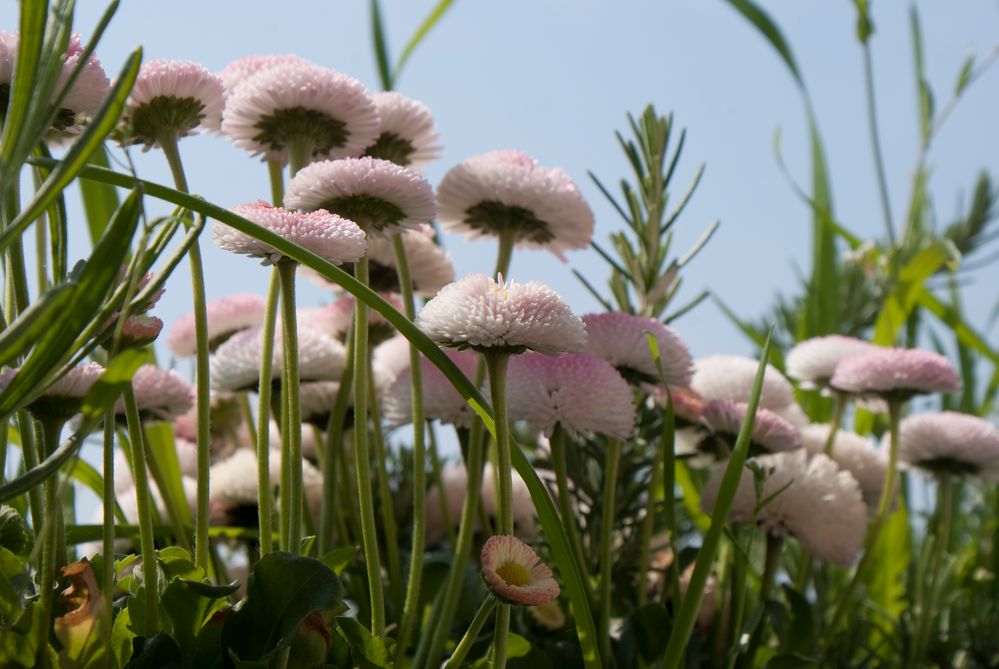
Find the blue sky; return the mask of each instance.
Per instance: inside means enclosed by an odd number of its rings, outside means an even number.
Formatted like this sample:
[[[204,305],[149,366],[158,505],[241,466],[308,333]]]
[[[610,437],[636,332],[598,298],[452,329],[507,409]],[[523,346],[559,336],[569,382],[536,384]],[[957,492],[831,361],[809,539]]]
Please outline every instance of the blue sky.
[[[522,148],[546,165],[563,167],[583,189],[597,216],[596,239],[603,240],[621,224],[586,176],[587,169],[613,184],[627,169],[611,133],[650,101],[662,112],[672,111],[689,136],[673,194],[677,199],[701,162],[707,166],[699,191],[676,227],[675,254],[682,254],[714,220],[722,221],[718,233],[686,273],[681,303],[707,287],[743,316],[759,316],[772,302],[775,292],[795,290],[795,268],[809,270],[810,214],[781,175],[774,153],[774,133],[780,128],[785,159],[797,180],[808,183],[808,157],[802,101],[784,66],[751,26],[722,0],[659,2],[575,0],[459,1],[412,59],[397,88],[427,104],[435,114],[445,151],[425,173],[435,185],[450,166],[473,154],[504,147]],[[146,58],[190,59],[217,70],[233,59],[250,54],[295,53],[353,75],[372,88],[377,88],[366,1],[204,2],[176,1],[168,3],[124,2],[97,52],[112,76],[132,48],[142,44]],[[861,236],[881,235],[882,227],[864,113],[861,51],[854,38],[854,15],[851,2],[784,0],[763,3],[790,40],[812,95],[828,152],[837,215]],[[875,2],[873,47],[886,169],[896,219],[903,213],[918,144],[908,2]],[[935,207],[943,223],[951,220],[980,167],[999,175],[999,137],[994,122],[999,93],[999,73],[991,70],[966,96],[939,137],[930,158]],[[918,3],[924,29],[928,76],[942,105],[968,52],[985,56],[999,41],[999,6],[995,3]],[[192,190],[226,206],[268,196],[265,167],[216,136],[185,139],[181,145]],[[564,295],[579,313],[597,307],[570,272],[575,266],[599,286],[607,279],[607,266],[592,252],[573,253],[567,266],[541,251],[515,253],[512,277],[545,281]],[[750,352],[752,347],[709,302],[675,324],[697,355]],[[205,239],[209,298],[241,290],[264,290],[268,273],[251,260],[222,253]],[[433,3],[426,0],[387,0],[383,4],[391,48],[396,53]],[[490,269],[495,252],[491,244],[446,238],[460,274]],[[190,308],[187,272],[177,271],[157,312],[168,324]],[[995,300],[995,271],[965,290],[977,323],[983,323]],[[169,181],[162,155],[154,151],[135,155],[141,177]],[[79,2],[77,27],[86,37],[103,9],[102,2]],[[76,257],[86,254],[86,232],[80,209],[71,203],[78,220],[72,232]],[[323,292],[302,281],[301,303],[329,300]],[[15,27],[15,3],[4,3],[0,26]]]

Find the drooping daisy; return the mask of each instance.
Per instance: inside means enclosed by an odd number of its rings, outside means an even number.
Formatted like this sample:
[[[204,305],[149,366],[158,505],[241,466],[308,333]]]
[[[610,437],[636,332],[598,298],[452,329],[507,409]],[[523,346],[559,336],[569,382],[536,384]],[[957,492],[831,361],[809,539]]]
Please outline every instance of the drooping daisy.
[[[521,284],[515,281],[497,282],[485,274],[468,275],[444,288],[417,313],[415,323],[433,339],[442,346],[513,352],[521,352],[527,349],[551,355],[567,352],[582,352],[586,344],[585,327],[559,295],[543,284],[533,281]]]
[[[437,367],[427,359],[421,356],[421,375],[424,411],[426,418],[465,428],[470,427],[474,417],[474,413],[465,400]],[[383,398],[383,414],[388,426],[395,427],[412,422],[412,384],[410,370],[408,366],[399,372],[395,379],[385,391]],[[477,364],[477,356],[471,351],[446,350],[446,354],[468,378],[474,378]],[[408,345],[406,352],[408,357]]]
[[[655,336],[666,385],[683,388],[689,387],[693,371],[693,362],[687,346],[674,330],[654,319],[617,312],[586,314],[582,318],[587,330],[587,352],[611,363],[629,382],[659,384],[660,380],[655,361],[649,348],[647,332]]]
[[[872,396],[891,401],[906,400],[917,394],[956,392],[960,387],[960,377],[952,365],[943,355],[919,349],[880,348],[846,357],[838,364],[829,384],[834,389],[863,396]]]
[[[380,119],[380,130],[377,139],[364,151],[364,155],[387,160],[403,166],[418,170],[439,157],[441,148],[431,112],[424,104],[396,92],[377,92],[371,95]]]
[[[758,498],[753,472],[744,469],[728,517],[734,523],[755,522],[762,530],[777,538],[792,536],[817,559],[832,564],[849,565],[862,546],[867,530],[868,513],[858,484],[849,472],[839,469],[831,459],[820,453],[809,458],[804,448],[794,451],[762,456],[754,460],[765,475]],[[724,472],[724,466],[717,466],[703,489],[702,506],[710,514],[714,508]],[[757,507],[762,500],[769,500],[758,512]]]
[[[693,377],[689,386],[707,400],[728,400],[734,402],[748,402],[754,383],[759,361],[747,357],[737,356],[717,355],[696,359]],[[765,409],[775,410],[783,408],[792,403],[794,398],[792,385],[774,366],[767,364],[765,371],[759,406]]]
[[[261,200],[254,203],[234,206],[232,212],[310,251],[331,263],[353,262],[365,254],[367,246],[365,233],[353,222],[324,210],[309,212],[292,211],[273,206]],[[223,223],[217,221],[213,226],[213,239],[220,248],[229,252],[262,258],[265,265],[275,264],[284,257],[277,249]]]
[[[549,568],[543,564],[535,551],[514,536],[506,535],[494,535],[485,542],[481,554],[482,576],[486,584],[495,596],[506,603],[515,605],[536,606],[554,600],[558,596],[560,589]]]
[[[170,421],[190,410],[194,402],[194,393],[189,383],[178,373],[174,370],[163,369],[147,363],[138,369],[132,379],[136,402],[142,420],[149,422]],[[120,398],[115,408],[116,413],[123,417],[125,413],[124,401]]]
[[[352,77],[305,61],[289,60],[282,63],[271,63],[245,78],[231,90],[226,103],[221,127],[222,133],[238,147],[250,151],[252,155],[266,155],[269,159],[286,161],[292,148],[301,147],[308,155],[302,158],[319,160],[359,155],[378,135],[379,121],[377,112],[365,87]]]
[[[866,341],[851,337],[836,335],[809,338],[794,346],[788,354],[786,361],[787,376],[800,380],[802,388],[815,389],[826,389],[837,365],[844,357],[871,350],[876,350],[876,346]]]
[[[84,398],[103,373],[105,368],[96,363],[84,363],[64,370],[60,377],[51,384],[26,407],[38,420],[67,420],[79,412]],[[0,373],[0,391],[5,390],[9,385],[18,383],[18,369],[8,369]]]
[[[594,227],[594,216],[577,186],[562,169],[540,167],[528,154],[515,150],[500,150],[472,157],[453,168],[446,174],[438,189],[439,221],[446,231],[473,237],[510,235],[518,246],[547,249],[564,261],[564,251],[583,249],[589,245]]]
[[[285,206],[306,211],[325,209],[355,222],[370,236],[388,235],[429,222],[435,215],[433,192],[429,183],[415,172],[388,161],[368,157],[316,162],[302,169],[289,181],[285,195]]]
[[[770,453],[800,449],[802,445],[801,435],[797,428],[773,412],[766,409],[758,408],[751,433],[750,454]],[[733,447],[746,417],[748,407],[746,403],[723,400],[712,400],[705,405],[702,416],[702,421],[716,437],[720,437],[729,451]]]
[[[509,363],[506,380],[509,417],[513,420],[524,420],[535,431],[550,437],[556,425],[561,425],[569,434],[591,436],[598,433],[621,439],[630,438],[634,427],[635,413],[632,390],[624,379],[610,364],[590,354],[570,354],[562,356],[549,356],[536,353],[527,353],[512,359]]]
[[[147,148],[158,144],[165,138],[177,139],[191,134],[198,128],[211,131],[218,130],[224,101],[223,85],[220,79],[202,66],[188,61],[154,60],[143,64],[129,98],[124,116],[122,134],[126,144],[142,144]]]
[[[931,473],[979,476],[994,478],[999,475],[999,430],[991,423],[979,417],[951,411],[936,413],[927,413],[908,416],[901,421],[900,430],[899,459],[903,462]]]
[[[869,439],[859,434],[842,430],[838,430],[834,439],[830,456],[840,468],[850,472],[860,486],[865,502],[872,511],[876,509],[884,486],[887,462],[883,452],[876,449]],[[810,454],[818,454],[823,452],[831,429],[828,424],[811,424],[801,430],[804,445]]]
[[[230,95],[237,85],[256,73],[274,66],[299,63],[311,64],[308,60],[292,54],[284,54],[282,55],[258,55],[242,57],[231,62],[224,67],[219,73],[226,95]]]
[[[240,331],[263,323],[266,311],[266,301],[259,295],[244,293],[238,293],[221,299],[208,302],[206,306],[209,350],[213,351],[233,334]],[[189,312],[174,323],[170,330],[167,340],[168,346],[172,353],[179,357],[188,357],[196,354],[196,337],[194,312]]]

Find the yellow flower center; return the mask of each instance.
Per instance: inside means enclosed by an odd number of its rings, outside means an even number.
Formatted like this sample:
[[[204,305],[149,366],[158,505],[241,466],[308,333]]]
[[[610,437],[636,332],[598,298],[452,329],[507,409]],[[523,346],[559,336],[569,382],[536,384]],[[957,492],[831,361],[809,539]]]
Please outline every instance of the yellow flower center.
[[[507,562],[496,569],[496,573],[508,584],[519,587],[529,585],[533,580],[531,572],[521,564],[514,562]]]

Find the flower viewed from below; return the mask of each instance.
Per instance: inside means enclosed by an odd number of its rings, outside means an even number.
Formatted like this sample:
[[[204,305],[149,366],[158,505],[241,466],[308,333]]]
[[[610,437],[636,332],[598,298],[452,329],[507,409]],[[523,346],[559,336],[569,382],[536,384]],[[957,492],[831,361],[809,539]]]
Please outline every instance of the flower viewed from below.
[[[629,382],[659,384],[660,378],[655,361],[650,350],[647,333],[651,333],[655,337],[666,384],[673,387],[684,388],[690,385],[693,369],[693,362],[687,346],[675,331],[654,319],[616,312],[586,314],[582,318],[587,330],[587,349],[589,353],[605,360],[618,370]]]
[[[999,430],[991,423],[979,417],[951,411],[936,413],[926,413],[909,416],[900,421],[899,456],[901,461],[930,473],[979,476],[990,478],[999,477]]]
[[[396,92],[376,92],[371,95],[380,119],[380,131],[378,137],[365,151],[365,155],[390,161],[402,166],[419,169],[439,157],[441,149],[433,118],[429,109],[421,103]]]
[[[221,127],[222,133],[238,147],[270,159],[286,162],[292,149],[299,148],[311,159],[339,158],[358,155],[377,138],[379,126],[378,114],[366,88],[353,77],[298,59],[288,59],[283,62],[270,61],[242,80],[231,90],[226,102]]]
[[[591,436],[597,433],[624,440],[631,436],[635,421],[635,410],[632,390],[622,376],[606,361],[588,354],[570,354],[562,356],[549,356],[536,353],[526,353],[510,360],[506,380],[508,408],[510,420],[525,420],[533,431],[540,432],[550,437],[556,425],[561,425],[569,434]]]
[[[441,490],[436,486],[429,489],[426,502],[427,544],[433,545],[441,541],[446,535],[448,522],[453,528],[458,526],[467,488],[467,471],[463,465],[457,464],[443,468],[441,475],[449,516],[446,522],[442,513]],[[528,488],[519,473],[513,471],[513,511],[515,531],[521,536],[533,538],[538,537],[538,530],[535,507]],[[496,474],[491,464],[487,462],[483,470],[480,498],[481,509],[494,525],[498,510],[495,484]],[[481,530],[480,523],[476,521],[476,530]]]
[[[231,207],[232,212],[292,242],[301,246],[331,263],[354,262],[365,254],[367,246],[365,233],[353,222],[323,210],[308,212],[292,211],[273,206],[261,200],[254,203]],[[216,222],[213,227],[213,239],[220,248],[229,252],[262,258],[265,265],[277,263],[284,257],[277,249],[221,222]]]
[[[696,359],[691,387],[706,400],[728,400],[734,402],[748,402],[754,383],[759,361],[751,358],[738,356],[717,355]],[[781,409],[794,402],[793,389],[789,381],[772,365],[767,364],[759,403],[760,408],[774,410]]]
[[[321,328],[330,335],[342,340],[346,337],[349,327],[354,323],[356,302],[354,297],[348,294],[343,294],[329,306],[322,308],[326,313],[319,317],[319,312],[311,312],[315,321],[321,321]],[[396,330],[384,316],[373,309],[368,310],[369,341],[376,345],[396,335]],[[400,312],[404,311],[399,295],[389,294],[383,294],[380,296]]]
[[[210,470],[211,489],[210,494],[210,514],[213,522],[222,525],[254,528],[258,526],[258,463],[255,451],[248,448],[239,448],[225,459],[214,463]],[[318,512],[321,494],[321,475],[309,461],[303,461],[303,482],[306,501],[313,513]],[[280,486],[281,468],[281,455],[279,450],[270,450],[269,471],[271,487]]]
[[[537,606],[553,600],[558,596],[560,589],[550,570],[540,559],[536,552],[526,544],[513,536],[505,535],[494,535],[485,542],[481,554],[482,576],[487,586],[498,599],[512,605]]]
[[[137,406],[142,419],[149,422],[170,421],[184,414],[194,405],[194,394],[190,385],[177,371],[159,368],[150,364],[139,368],[133,377],[132,382]],[[124,417],[125,409],[124,401],[119,399],[115,409],[117,414]]]
[[[794,451],[765,455],[754,460],[765,476],[758,495],[753,472],[744,468],[728,518],[733,523],[756,523],[762,530],[777,538],[795,537],[803,547],[822,562],[847,566],[851,563],[863,544],[867,529],[868,512],[858,484],[849,472],[839,469],[831,459],[821,454],[808,457],[804,449]],[[714,508],[724,473],[724,466],[717,466],[703,489],[702,506],[710,514]],[[758,505],[765,500],[769,500],[758,510]]]
[[[532,281],[524,283],[496,281],[483,273],[468,276],[443,288],[417,315],[414,323],[440,345],[452,347],[520,353],[527,349],[550,355],[568,352],[581,352],[586,346],[586,332],[582,321],[574,315],[560,296],[543,284]]]
[[[796,427],[770,410],[759,408],[756,414],[751,435],[750,454],[770,453],[800,449],[802,445],[801,435]],[[729,451],[733,448],[747,414],[748,407],[746,403],[723,400],[712,400],[705,405],[702,416],[702,421],[713,434],[721,438]]]
[[[857,338],[838,335],[830,335],[807,339],[794,346],[787,355],[786,368],[788,376],[800,381],[801,387],[806,389],[827,388],[838,363],[847,356],[878,349],[875,345]]]
[[[417,173],[389,161],[368,157],[321,161],[303,168],[289,181],[284,201],[286,207],[308,211],[325,209],[355,222],[369,235],[389,235],[427,223],[435,216],[433,191],[430,184]]]
[[[451,169],[444,177],[438,189],[439,220],[445,231],[472,236],[509,236],[517,245],[547,249],[564,261],[564,251],[585,249],[591,241],[594,225],[594,215],[577,187],[562,169],[540,167],[528,154],[515,150],[500,150],[472,157]]]
[[[224,99],[222,80],[202,66],[192,62],[169,60],[153,60],[143,64],[126,106],[123,131],[124,141],[129,144],[144,144],[147,148],[160,143],[165,138],[175,139],[189,135],[197,128],[213,131],[219,128]]]
[[[222,82],[226,95],[230,95],[236,86],[251,76],[263,70],[279,65],[294,64],[298,63],[311,64],[308,60],[292,54],[278,55],[246,56],[231,62],[222,69],[218,74]]]
[[[52,383],[28,405],[28,409],[38,420],[67,420],[79,412],[84,398],[105,371],[98,363],[88,362],[64,369],[60,377]],[[17,382],[18,368],[0,371],[0,391]]]
[[[838,430],[832,446],[832,451],[829,455],[840,468],[850,472],[860,486],[865,502],[872,511],[876,509],[884,486],[887,464],[887,460],[882,452],[875,448],[870,439],[852,432]],[[802,428],[801,432],[804,445],[810,454],[822,453],[829,436],[830,426],[826,424],[813,424]]]
[[[474,417],[474,413],[465,400],[444,375],[432,362],[421,356],[421,372],[424,412],[427,419],[434,420],[464,428],[470,427]],[[388,425],[394,427],[409,424],[412,420],[412,382],[410,369],[406,366],[395,378],[385,391],[383,398],[383,413]],[[474,378],[477,364],[477,356],[471,351],[446,350],[445,354],[452,360],[467,377]]]
[[[240,331],[263,323],[266,311],[266,301],[260,295],[245,293],[237,293],[221,299],[208,302],[206,306],[209,350],[213,351],[233,334]],[[196,338],[195,317],[193,312],[189,312],[175,322],[168,333],[167,343],[170,350],[176,357],[190,357],[196,354]]]
[[[308,423],[325,429],[339,390],[339,383],[332,381],[314,381],[300,384],[300,394],[301,418],[304,423]]]
[[[158,337],[164,325],[163,321],[156,317],[145,315],[134,315],[127,317],[122,325],[120,348],[125,349],[146,346],[154,342]]]
[[[688,388],[669,387],[669,393],[673,402],[674,419],[675,425],[678,429],[693,427],[703,428],[702,418],[705,402],[696,392]],[[666,388],[655,387],[652,396],[658,405],[665,407],[667,401]]]
[[[960,389],[960,377],[950,362],[943,355],[919,349],[880,348],[846,357],[838,364],[829,384],[833,389],[863,396],[872,396],[887,400],[906,400],[917,394],[954,392]]]

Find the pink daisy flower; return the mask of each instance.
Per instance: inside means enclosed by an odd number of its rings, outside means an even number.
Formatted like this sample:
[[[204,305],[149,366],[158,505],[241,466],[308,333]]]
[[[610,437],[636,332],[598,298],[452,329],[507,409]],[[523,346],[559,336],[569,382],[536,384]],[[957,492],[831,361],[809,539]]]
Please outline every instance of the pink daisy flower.
[[[443,288],[417,315],[415,323],[440,345],[484,351],[495,349],[518,353],[528,349],[551,355],[567,352],[581,352],[586,346],[586,332],[582,321],[574,315],[561,297],[545,285],[533,281],[525,283],[495,281],[484,273],[468,276]]]
[[[308,211],[322,208],[354,221],[370,235],[389,235],[426,223],[435,216],[435,207],[431,185],[415,172],[388,161],[369,157],[316,162],[303,168],[289,181],[285,195],[285,206]]]
[[[578,188],[562,169],[540,167],[528,154],[515,150],[499,150],[469,158],[450,170],[445,176],[438,189],[439,220],[445,230],[474,238],[485,235],[513,234],[518,246],[547,249],[563,261],[565,251],[585,249],[591,241],[594,225],[593,214]]]
[[[210,470],[211,487],[210,494],[210,510],[213,523],[223,525],[254,528],[258,526],[258,486],[256,453],[250,448],[239,448],[225,459],[213,464]],[[309,461],[303,461],[303,485],[306,501],[315,515],[321,503],[322,476]],[[280,486],[280,450],[271,450],[269,468],[271,487]]]
[[[849,472],[859,484],[865,502],[872,513],[876,510],[883,489],[887,467],[887,460],[882,452],[876,449],[869,439],[853,432],[838,430],[835,437],[830,457],[840,468]],[[801,429],[803,443],[808,452],[813,455],[823,453],[831,429],[829,424],[812,424]]]
[[[950,411],[936,413],[927,413],[909,416],[901,421],[899,441],[899,457],[901,461],[932,473],[983,476],[994,479],[999,473],[999,429],[989,422],[976,416]]]
[[[863,544],[867,529],[868,512],[858,484],[849,472],[839,469],[833,461],[821,454],[808,458],[804,448],[796,451],[760,456],[754,461],[765,474],[758,496],[754,473],[744,468],[728,518],[733,523],[756,522],[757,526],[772,536],[780,538],[795,537],[803,547],[823,562],[847,566],[851,563]],[[715,506],[725,468],[719,465],[713,471],[703,491],[702,506],[710,514]],[[762,508],[758,508],[762,500],[768,500]]]
[[[365,87],[353,77],[302,60],[290,59],[284,62],[264,64],[232,89],[226,103],[221,127],[222,133],[238,147],[257,155],[265,154],[270,159],[286,160],[289,147],[296,143],[304,142],[310,145],[312,159],[337,158],[358,155],[377,138],[379,125],[377,112]]]
[[[354,314],[356,301],[354,297],[347,294],[343,294],[329,306],[324,308],[327,312],[321,316],[322,327],[325,331],[338,338],[343,339],[354,320]],[[369,339],[375,345],[387,340],[396,334],[394,326],[379,313],[372,309],[368,311]],[[403,308],[400,297],[393,294],[382,294],[381,297],[391,304],[397,311],[402,312]]]
[[[751,452],[776,452],[794,450],[802,447],[800,431],[790,423],[768,409],[758,409],[755,418],[751,438]],[[702,421],[710,429],[713,434],[721,436],[728,449],[733,446],[747,414],[748,404],[723,400],[712,400],[704,406]]]
[[[285,210],[260,200],[254,203],[231,207],[232,212],[306,249],[332,263],[354,262],[365,254],[367,246],[365,234],[354,222],[323,210],[304,212]],[[263,265],[275,264],[285,256],[271,246],[221,222],[216,222],[213,227],[213,240],[221,249],[234,253],[263,258]]]
[[[516,537],[507,535],[496,535],[489,538],[484,544],[481,555],[482,575],[484,581],[495,596],[504,602],[515,605],[536,606],[554,600],[558,596],[560,589],[549,568],[543,564],[535,551]]]
[[[873,396],[888,400],[906,400],[917,394],[955,392],[960,389],[960,377],[949,361],[943,356],[932,352],[916,349],[888,348],[879,348],[846,357],[837,366],[829,384],[834,389],[863,396]]]
[[[715,355],[696,360],[690,387],[706,400],[728,400],[734,402],[748,402],[754,383],[759,361],[751,358],[739,356]],[[766,409],[775,410],[781,409],[794,402],[793,386],[773,365],[767,364],[765,371],[759,406]]]
[[[300,384],[300,393],[301,417],[303,422],[325,429],[339,390],[339,383],[332,381],[315,381]]]
[[[582,318],[587,330],[587,351],[611,364],[630,382],[660,384],[659,374],[648,343],[647,332],[651,333],[656,339],[666,384],[681,388],[689,386],[693,371],[693,363],[688,347],[674,330],[654,319],[617,312],[586,314]]]
[[[875,345],[860,339],[838,335],[829,335],[805,340],[794,346],[788,354],[786,361],[787,375],[799,380],[803,389],[827,388],[837,364],[846,357],[854,354],[878,349]]]
[[[696,392],[687,388],[670,387],[669,392],[673,400],[674,422],[678,429],[693,426],[703,426],[702,419],[705,402]],[[653,387],[653,396],[657,404],[665,407],[667,400],[666,389],[661,387]]]
[[[136,315],[127,317],[122,325],[121,336],[121,348],[136,348],[149,345],[157,339],[164,325],[163,321],[156,317],[145,315]]]
[[[464,428],[470,427],[474,417],[474,413],[465,400],[437,367],[421,355],[421,374],[424,409],[427,419],[434,420]],[[383,414],[388,426],[396,427],[410,423],[412,419],[411,371],[407,366],[400,371],[383,395]],[[470,351],[446,350],[446,354],[468,378],[474,378],[478,359],[477,355]],[[408,344],[406,350],[408,363]]]
[[[182,137],[192,134],[196,128],[212,131],[218,130],[224,101],[222,81],[201,65],[189,61],[153,60],[143,64],[128,100],[124,117],[124,133],[126,144],[144,144],[147,148],[157,144],[162,136]]]
[[[422,103],[395,92],[376,92],[371,95],[380,119],[380,132],[378,138],[363,152],[368,156],[389,160],[397,164],[414,169],[420,169],[440,156],[441,149],[433,118],[429,109]]]
[[[228,338],[238,331],[263,323],[266,310],[266,301],[259,295],[244,293],[239,293],[217,300],[209,301],[206,306],[209,350],[213,351]],[[194,356],[196,352],[196,337],[194,312],[189,312],[179,319],[171,328],[167,338],[168,347],[175,356],[182,357]]]
[[[186,413],[194,404],[194,394],[190,385],[177,371],[158,368],[154,365],[148,364],[138,368],[132,380],[134,394],[141,418],[147,422],[170,421]],[[119,399],[115,407],[116,414],[123,418],[125,414],[124,399]]]
[[[104,372],[104,368],[99,364],[90,362],[64,369],[62,375],[53,382],[38,396],[27,407],[30,412],[40,419],[49,418],[59,420],[67,420],[80,411],[83,399]],[[19,370],[15,368],[0,372],[0,392],[4,391],[15,379]]]
[[[302,63],[311,65],[310,61],[301,57],[291,54],[275,55],[247,56],[235,60],[226,65],[218,74],[222,82],[226,96],[229,96],[238,85],[251,76],[261,71],[278,65],[282,65]]]
[[[508,409],[511,420],[525,420],[534,431],[550,437],[557,423],[572,435],[592,436],[597,433],[621,439],[631,437],[635,420],[635,410],[632,390],[618,372],[604,360],[588,354],[570,354],[562,356],[548,356],[537,353],[527,353],[512,359],[509,363],[506,380]]]
[[[403,336],[397,334],[375,347],[372,352],[372,368],[377,391],[383,396],[388,389],[402,371],[409,368],[409,352],[410,348],[409,341]]]

